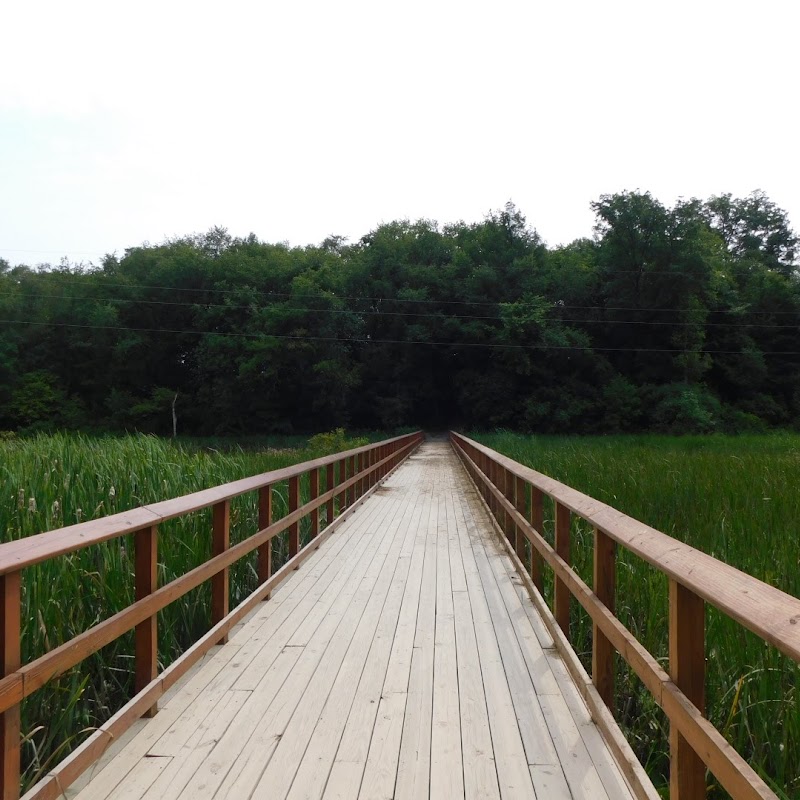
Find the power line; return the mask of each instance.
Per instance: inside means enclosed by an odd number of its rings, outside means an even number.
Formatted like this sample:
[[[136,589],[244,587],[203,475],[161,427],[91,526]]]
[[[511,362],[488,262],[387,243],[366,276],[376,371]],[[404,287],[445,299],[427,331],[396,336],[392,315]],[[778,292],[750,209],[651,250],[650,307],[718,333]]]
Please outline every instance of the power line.
[[[23,298],[53,299],[68,301],[122,303],[195,308],[201,306],[205,309],[244,310],[260,311],[275,308],[281,311],[292,311],[317,314],[352,314],[372,316],[411,317],[444,320],[455,319],[505,322],[502,316],[449,314],[435,313],[382,311],[347,309],[312,308],[295,306],[233,305],[217,303],[202,303],[122,298],[105,296],[97,297],[57,294],[25,293]],[[616,325],[674,326],[689,327],[694,326],[736,328],[782,329],[795,329],[799,324],[739,323],[642,320],[593,319],[553,317],[546,321],[585,324]],[[572,307],[552,305],[544,310],[551,311]],[[17,293],[0,291],[0,296],[9,296],[16,297]]]
[[[489,306],[494,307],[509,305],[526,308],[543,308],[542,304],[513,301],[467,301],[393,298],[329,294],[311,294],[276,292],[253,290],[249,287],[229,289],[200,289],[196,288],[117,283],[111,285],[119,289],[140,289],[176,292],[191,292],[209,294],[231,294],[246,291],[263,297],[293,299],[343,300],[436,305]],[[547,301],[549,310],[621,311],[643,313],[681,313],[681,309],[591,305],[577,306]],[[80,296],[50,295],[34,293],[24,296],[60,299],[101,300],[112,302],[137,302],[159,305],[192,306],[200,303],[103,297],[99,298]],[[750,311],[743,309],[731,309],[715,310],[705,309],[710,314],[742,314],[768,316],[800,315],[800,311]],[[357,311],[363,314],[406,316],[437,317],[442,315],[411,312]],[[502,319],[494,316],[450,314],[451,318],[468,319]],[[319,313],[353,313],[348,309],[296,309]],[[795,327],[792,325],[765,325],[753,323],[740,323],[741,327]],[[250,308],[251,306],[236,306],[203,303],[208,307],[235,308]],[[618,321],[633,324],[658,324],[659,321]],[[596,322],[591,320],[561,319],[572,322]],[[18,296],[13,292],[0,292],[2,296]],[[664,321],[659,324],[696,324]],[[614,320],[602,320],[606,323],[618,323]],[[731,323],[728,327],[737,327],[740,325]],[[703,323],[708,326],[722,323]]]
[[[731,350],[709,350],[689,351],[679,348],[629,348],[570,345],[537,345],[409,340],[378,339],[353,337],[347,338],[267,333],[242,333],[207,330],[190,330],[155,328],[137,328],[121,326],[109,326],[67,323],[54,323],[20,320],[0,319],[0,324],[132,332],[137,333],[162,333],[188,335],[204,335],[237,338],[294,340],[301,341],[326,341],[344,344],[356,343],[373,344],[420,345],[432,346],[527,350],[584,351],[654,353],[671,353],[682,354],[693,352],[699,355],[752,355],[741,351]],[[771,356],[800,356],[800,351],[759,351],[758,355]]]

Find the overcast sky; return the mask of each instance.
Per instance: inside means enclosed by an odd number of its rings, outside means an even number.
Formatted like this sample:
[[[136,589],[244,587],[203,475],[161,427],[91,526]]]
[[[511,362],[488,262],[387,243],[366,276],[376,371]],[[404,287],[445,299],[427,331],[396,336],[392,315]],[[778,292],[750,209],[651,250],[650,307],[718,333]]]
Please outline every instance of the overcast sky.
[[[511,198],[551,246],[592,234],[591,202],[601,194],[642,188],[670,205],[676,198],[763,189],[800,228],[800,179],[797,146],[799,5],[788,0],[633,2],[510,1],[294,2],[47,1],[4,4],[0,45],[0,256],[16,263],[98,260],[103,253],[225,225],[234,236],[253,232],[262,240],[312,244],[335,232],[355,240],[382,222],[400,218],[476,221]]]

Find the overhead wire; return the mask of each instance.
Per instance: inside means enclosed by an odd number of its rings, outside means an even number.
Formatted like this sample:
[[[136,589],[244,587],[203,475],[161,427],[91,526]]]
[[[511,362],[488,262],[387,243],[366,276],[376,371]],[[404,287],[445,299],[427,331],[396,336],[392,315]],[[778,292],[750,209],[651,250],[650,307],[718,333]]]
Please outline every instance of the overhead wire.
[[[272,307],[282,311],[292,311],[317,314],[354,314],[378,317],[382,316],[426,318],[444,320],[451,319],[458,320],[505,321],[502,316],[410,312],[379,310],[315,308],[297,306],[235,305],[224,303],[200,303],[194,302],[124,298],[119,297],[31,293],[26,292],[23,298],[52,299],[64,301],[123,303],[194,308],[201,306],[206,309],[243,310],[266,310]],[[798,324],[782,324],[694,321],[594,319],[555,317],[547,321],[583,324],[665,326],[692,326],[737,328],[784,329],[798,328]],[[555,305],[545,306],[530,304],[530,306],[546,311],[557,311],[563,309],[575,310],[579,307]],[[612,307],[585,307],[589,310],[626,310],[631,311],[635,309],[616,309]],[[0,297],[4,296],[15,297],[17,293],[0,291]],[[795,313],[800,316],[800,312],[773,312],[776,313]],[[675,313],[679,309],[663,309]],[[721,312],[707,311],[712,314]]]
[[[162,333],[186,335],[203,335],[238,338],[257,339],[274,339],[304,341],[325,341],[343,344],[358,343],[375,344],[412,345],[500,349],[602,352],[671,353],[683,354],[691,352],[701,355],[754,355],[737,350],[688,350],[681,348],[628,348],[585,345],[555,345],[458,342],[419,340],[377,339],[366,337],[343,337],[264,333],[243,333],[208,330],[198,330],[96,325],[72,323],[61,323],[19,320],[0,319],[0,324],[114,331],[124,331],[138,333]],[[758,351],[758,355],[771,356],[793,356],[800,355],[800,351]]]
[[[229,310],[258,310],[269,306],[258,306],[251,303],[244,305],[232,305],[228,303],[202,303],[171,300],[148,300],[141,298],[111,297],[94,297],[83,295],[27,293],[23,297],[64,301],[69,300],[78,300],[82,302],[137,303],[145,305],[187,307],[219,308]],[[694,326],[736,328],[797,328],[798,324],[770,324],[754,322],[712,322],[704,321],[700,323],[677,320],[647,320],[587,319],[567,317],[558,317],[553,321],[587,324],[622,325],[651,325]],[[310,308],[302,306],[281,306],[281,310],[320,314],[356,314],[372,316],[413,317],[436,319],[485,320],[503,321],[503,317],[477,314],[458,314],[424,313],[416,311],[401,311],[325,308]],[[524,308],[536,308],[548,311],[568,310],[625,311],[651,312],[658,311],[679,313],[682,309],[641,309],[610,306],[574,306],[551,304],[547,306],[531,303],[498,303],[494,305],[518,305]],[[761,314],[794,314],[800,317],[800,311],[772,311],[768,312],[746,312]],[[17,297],[18,293],[0,291],[0,297]],[[312,295],[301,295],[281,294],[284,298],[307,297]],[[340,297],[313,295],[319,299],[345,299]],[[708,314],[734,313],[730,311],[715,311],[707,310]],[[370,298],[350,298],[366,300]]]

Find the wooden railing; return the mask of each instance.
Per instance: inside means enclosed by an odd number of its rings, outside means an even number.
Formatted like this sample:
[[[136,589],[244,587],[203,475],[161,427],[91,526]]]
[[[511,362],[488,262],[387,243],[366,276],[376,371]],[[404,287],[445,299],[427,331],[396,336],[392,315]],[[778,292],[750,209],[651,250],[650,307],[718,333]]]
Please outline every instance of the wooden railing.
[[[225,641],[229,631],[303,561],[344,518],[343,514],[367,495],[420,444],[424,436],[417,432],[113,515],[0,545],[0,642],[3,672],[0,681],[0,766],[4,800],[20,797],[20,703],[25,697],[135,627],[135,698],[25,796],[55,799],[138,717],[155,713],[158,698],[215,644]],[[20,632],[22,569],[129,533],[135,536],[135,603],[31,662],[21,665]],[[205,508],[212,508],[212,558],[162,587],[156,587],[158,524]],[[157,612],[209,579],[211,583],[211,630],[164,672],[157,674]],[[229,611],[229,568],[233,563],[257,549],[259,588],[233,611]],[[230,500],[249,492],[258,492],[258,531],[240,543],[230,547]],[[288,530],[288,561],[273,573],[272,539]],[[288,483],[288,514],[273,522],[272,503],[274,487]],[[310,540],[301,550],[299,534],[300,520],[310,516]],[[300,506],[300,480],[307,474],[311,499]],[[326,508],[325,529],[320,533],[320,508]],[[324,492],[320,487],[320,476],[324,472]]]
[[[800,661],[800,601],[744,573],[674,539],[598,501],[454,432],[450,440],[505,536],[521,577],[542,596],[544,563],[553,570],[553,612],[555,633],[569,641],[570,597],[577,599],[593,621],[591,682],[583,694],[594,713],[607,716],[614,699],[614,652],[621,654],[665,713],[670,721],[670,800],[699,800],[706,797],[705,767],[735,800],[777,797],[704,715],[705,651],[705,603],[712,605],[795,661]],[[669,674],[614,614],[616,546],[622,546],[666,575],[669,582]],[[570,568],[571,515],[577,515],[594,527],[593,589]],[[551,497],[555,511],[553,548],[543,537],[543,496]],[[525,541],[531,542],[529,562]],[[626,755],[617,751],[620,762]]]

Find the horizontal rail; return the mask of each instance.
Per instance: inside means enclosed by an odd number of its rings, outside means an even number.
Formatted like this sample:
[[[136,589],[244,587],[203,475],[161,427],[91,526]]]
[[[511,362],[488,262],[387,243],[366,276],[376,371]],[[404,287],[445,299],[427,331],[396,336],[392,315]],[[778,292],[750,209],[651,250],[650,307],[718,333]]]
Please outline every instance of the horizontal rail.
[[[206,581],[212,582],[212,629],[201,641],[206,650],[215,642],[224,642],[233,622],[255,603],[254,598],[267,599],[272,589],[301,564],[353,506],[368,494],[421,443],[423,434],[416,432],[180,497],[105,518],[0,545],[0,581],[3,625],[0,640],[5,655],[0,686],[0,776],[3,798],[19,797],[20,763],[19,713],[21,700],[128,631],[136,627],[136,689],[146,694],[133,705],[142,714],[155,713],[158,692],[153,686],[165,686],[166,679],[157,678],[156,628],[157,612]],[[21,569],[129,533],[136,533],[136,602],[27,664],[19,664],[19,619],[21,611]],[[157,526],[160,522],[205,508],[213,508],[214,555],[197,567],[156,589]],[[232,615],[228,613],[228,571],[231,565],[256,549],[259,553],[259,587]],[[258,525],[267,525],[234,546],[229,546],[230,499],[257,490],[260,504]],[[273,574],[271,540],[288,529],[290,536],[290,559]],[[290,513],[272,522],[272,487],[283,482],[289,483]],[[311,515],[311,539],[300,549],[298,534],[300,520]],[[311,500],[299,507],[299,479],[308,473]],[[325,529],[320,533],[319,508],[327,508]],[[325,492],[319,492],[319,472],[326,470]],[[339,517],[334,520],[335,498],[339,498]],[[347,463],[358,465],[358,470],[346,470]]]
[[[189,513],[211,507],[215,504],[304,474],[312,470],[336,464],[342,459],[374,450],[379,446],[391,446],[411,436],[421,435],[416,433],[390,439],[250,477],[231,482],[176,498],[166,500],[81,523],[0,544],[0,575],[17,571],[26,567],[149,527]]]
[[[672,735],[671,797],[675,800],[694,800],[706,795],[704,772],[706,766],[735,800],[753,800],[777,797],[766,784],[703,715],[704,642],[702,636],[703,600],[723,610],[738,592],[753,592],[774,601],[777,594],[782,613],[800,614],[800,601],[683,544],[599,502],[454,432],[450,441],[499,524],[500,529],[509,536],[508,550],[521,553],[519,538],[512,549],[510,535],[520,535],[532,545],[531,567],[538,558],[552,568],[556,585],[575,598],[588,613],[594,625],[593,648],[594,682],[608,705],[613,698],[613,660],[596,659],[597,651],[608,643],[629,664],[670,720]],[[613,581],[602,574],[603,557],[609,558],[608,548],[598,547],[598,532],[637,554],[670,577],[670,673],[665,670],[597,595],[598,584],[613,598]],[[595,591],[573,571],[568,560],[558,550],[558,528],[570,511],[594,525],[596,533],[595,554]],[[535,492],[542,492],[554,500],[556,515],[556,548],[552,547],[524,515],[525,486],[530,487],[532,518]],[[719,579],[709,580],[716,569],[728,580],[739,580],[739,586],[726,587],[725,600],[719,604],[716,589]],[[745,626],[757,633],[766,628],[771,637],[777,634],[759,615]],[[683,559],[689,554],[706,556],[701,562],[678,568],[685,563],[674,555],[679,551]],[[681,620],[681,593],[685,593],[691,612]],[[683,658],[695,674],[687,676],[675,667]],[[782,651],[792,655],[795,642],[783,640]],[[707,582],[699,591],[697,569],[701,569]],[[697,631],[699,624],[700,639],[688,637],[684,630]],[[741,610],[733,618],[748,617],[748,609]],[[515,480],[511,498],[509,475]]]
[[[611,507],[459,434],[453,434],[454,439],[462,441],[495,461],[500,467],[521,478],[606,534],[628,550],[671,578],[678,581],[715,607],[796,661],[800,661],[800,600],[657,530]]]

